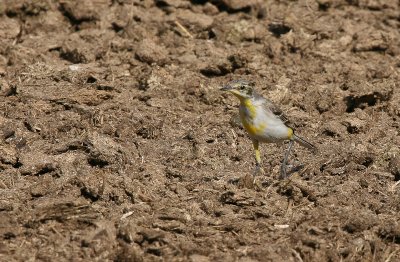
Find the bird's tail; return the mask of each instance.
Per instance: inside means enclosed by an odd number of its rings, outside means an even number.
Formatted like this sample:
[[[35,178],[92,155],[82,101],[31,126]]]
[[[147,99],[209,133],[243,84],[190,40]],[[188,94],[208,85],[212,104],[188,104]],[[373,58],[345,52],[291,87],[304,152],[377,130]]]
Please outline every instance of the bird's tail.
[[[306,140],[300,137],[295,134],[294,135],[294,141],[298,142],[300,145],[307,148],[315,153],[318,151],[317,147]]]

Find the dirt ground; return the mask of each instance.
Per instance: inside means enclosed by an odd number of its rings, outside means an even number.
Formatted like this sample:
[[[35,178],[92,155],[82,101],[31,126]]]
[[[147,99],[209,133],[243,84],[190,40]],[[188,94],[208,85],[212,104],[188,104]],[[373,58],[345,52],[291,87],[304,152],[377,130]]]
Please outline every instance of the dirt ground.
[[[400,261],[400,31],[400,4],[394,0],[302,0],[298,1],[246,0],[185,1],[181,0],[1,0],[0,8],[0,261],[364,261]],[[287,180],[278,180],[280,163],[287,144],[262,146],[264,176],[258,176],[253,187],[248,188],[243,181],[253,173],[254,163],[251,141],[236,120],[238,103],[236,98],[218,89],[231,79],[246,79],[256,82],[258,91],[278,104],[294,123],[298,134],[315,143],[320,150],[316,155],[296,145],[290,162],[305,164],[304,168]]]

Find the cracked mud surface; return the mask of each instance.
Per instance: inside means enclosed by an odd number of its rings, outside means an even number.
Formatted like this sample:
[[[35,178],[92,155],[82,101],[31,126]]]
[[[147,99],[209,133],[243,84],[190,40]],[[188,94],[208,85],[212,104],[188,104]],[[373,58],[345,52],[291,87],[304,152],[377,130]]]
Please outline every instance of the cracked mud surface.
[[[2,0],[0,7],[0,261],[338,261],[400,261],[400,94],[399,90],[400,70],[400,7],[397,1],[330,1],[248,1],[218,0],[212,1],[146,0],[46,1]],[[273,100],[294,123],[297,133],[316,144],[320,151],[316,155],[296,145],[290,161],[304,164],[304,168],[287,180],[278,181],[279,168],[286,145],[261,145],[264,176],[258,176],[254,188],[245,188],[243,182],[253,173],[254,163],[251,142],[236,120],[238,100],[218,90],[227,81],[240,78],[255,81],[259,92]]]

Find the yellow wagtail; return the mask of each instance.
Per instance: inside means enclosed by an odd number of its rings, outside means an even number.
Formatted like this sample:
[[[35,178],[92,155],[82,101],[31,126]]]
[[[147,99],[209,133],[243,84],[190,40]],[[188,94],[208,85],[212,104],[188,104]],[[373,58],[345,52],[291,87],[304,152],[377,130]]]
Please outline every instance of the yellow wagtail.
[[[285,154],[281,167],[280,179],[287,178],[286,166],[294,141],[311,150],[315,151],[316,147],[312,144],[294,133],[294,130],[286,125],[287,118],[283,116],[282,111],[269,100],[256,93],[254,89],[254,83],[244,80],[233,80],[226,85],[220,90],[228,91],[237,97],[240,101],[239,111],[241,122],[252,140],[255,153],[256,165],[256,171],[259,171],[261,167],[261,160],[259,148],[259,142],[274,143],[278,143],[289,139],[289,146]]]

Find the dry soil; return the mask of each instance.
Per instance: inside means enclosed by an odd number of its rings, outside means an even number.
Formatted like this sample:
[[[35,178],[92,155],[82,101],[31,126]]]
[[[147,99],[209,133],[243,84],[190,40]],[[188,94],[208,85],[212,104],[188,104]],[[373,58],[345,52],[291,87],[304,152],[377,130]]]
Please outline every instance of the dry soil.
[[[182,1],[178,0],[1,0],[0,8],[0,261],[357,261],[400,261],[400,88],[400,4],[394,0],[301,0],[297,1],[247,0]],[[278,180],[280,163],[287,144],[262,146],[264,175],[258,176],[254,187],[246,182],[255,169],[251,142],[236,120],[238,100],[218,89],[232,78],[255,81],[258,91],[278,104],[293,122],[298,134],[315,143],[320,151],[316,154],[296,146],[290,162],[305,166],[286,180]]]

